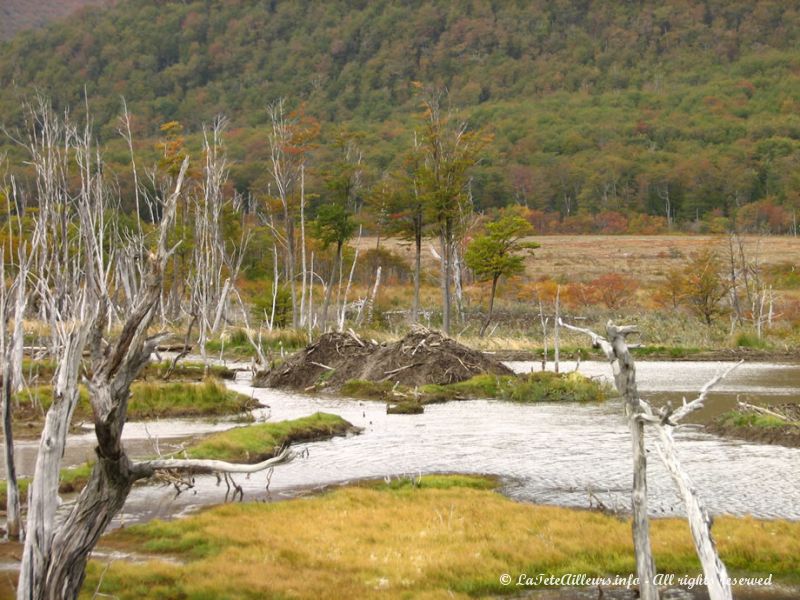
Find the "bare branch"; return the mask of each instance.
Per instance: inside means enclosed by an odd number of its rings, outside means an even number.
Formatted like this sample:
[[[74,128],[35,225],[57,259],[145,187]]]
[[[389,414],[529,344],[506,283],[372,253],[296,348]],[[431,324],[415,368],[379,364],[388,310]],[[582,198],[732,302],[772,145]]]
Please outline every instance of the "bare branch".
[[[691,413],[703,407],[708,394],[714,386],[718,384],[745,361],[741,360],[723,372],[717,375],[706,383],[701,390],[697,398],[677,409],[669,418],[669,422],[674,425]]]
[[[570,330],[587,335],[591,338],[593,347],[600,348],[604,353],[609,361],[614,361],[616,358],[612,345],[604,338],[591,330],[586,328],[582,328],[564,323],[562,319],[558,318],[558,325]]]
[[[287,447],[274,457],[254,464],[233,463],[219,460],[201,459],[161,459],[139,462],[132,465],[132,471],[141,478],[148,477],[158,470],[189,471],[196,473],[255,473],[268,469],[277,465],[287,463],[294,459],[295,454]]]

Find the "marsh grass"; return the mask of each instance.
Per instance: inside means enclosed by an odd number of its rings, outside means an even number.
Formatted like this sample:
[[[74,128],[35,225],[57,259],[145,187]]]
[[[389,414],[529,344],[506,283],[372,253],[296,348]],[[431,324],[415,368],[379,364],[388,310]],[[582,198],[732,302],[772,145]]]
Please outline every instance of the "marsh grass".
[[[235,371],[224,366],[220,365],[209,365],[207,366],[200,362],[186,361],[179,361],[170,376],[169,381],[173,382],[178,381],[201,381],[206,378],[211,377],[227,380],[235,379]],[[152,378],[161,379],[168,371],[171,365],[171,361],[162,361],[149,363],[142,372],[140,379],[146,380]]]
[[[123,599],[156,598],[463,598],[519,592],[514,586],[503,587],[498,580],[500,573],[628,575],[635,570],[629,521],[593,512],[517,503],[489,489],[495,484],[485,478],[436,476],[407,482],[353,486],[314,497],[269,504],[230,504],[185,519],[135,526],[111,534],[103,543],[122,550],[164,554],[180,559],[183,564],[154,561],[142,565],[116,561],[107,570],[100,591]],[[716,519],[714,529],[721,554],[733,575],[772,575],[778,581],[796,584],[800,579],[800,523],[723,517]],[[660,518],[652,523],[653,546],[659,571],[695,575],[700,572],[686,521]],[[94,591],[105,563],[90,563],[85,590]]]
[[[723,414],[717,419],[722,426],[729,427],[745,427],[770,428],[783,427],[789,425],[799,425],[770,415],[742,412],[734,410]]]
[[[261,331],[261,348],[267,355],[281,351],[290,352],[303,348],[308,342],[307,334],[304,330],[282,329],[275,329],[274,331]],[[244,330],[240,329],[235,329],[221,337],[209,340],[206,345],[207,351],[212,354],[221,353],[225,356],[230,357],[248,358],[256,354]],[[257,332],[253,337],[258,338]]]
[[[242,414],[258,405],[256,401],[249,397],[229,390],[217,380],[210,378],[199,383],[183,382],[135,382],[131,388],[132,395],[128,409],[128,419],[133,420],[174,417],[211,417]],[[51,404],[53,391],[51,385],[31,386],[17,395],[19,408],[15,409],[14,418],[18,421],[39,421]],[[86,386],[80,386],[80,396],[72,421],[91,420],[92,415]]]
[[[135,420],[174,416],[188,417],[195,416],[219,416],[241,414],[256,407],[258,403],[250,397],[228,390],[221,382],[209,377],[200,383],[162,383],[136,382],[132,387],[132,396],[129,407],[129,418]]]
[[[737,348],[748,348],[764,350],[770,347],[769,343],[764,339],[759,337],[755,333],[749,332],[742,332],[735,336],[734,344]]]
[[[475,376],[465,381],[443,385],[431,384],[419,387],[416,391],[405,386],[395,386],[391,381],[373,382],[361,380],[351,380],[345,383],[340,390],[342,395],[357,398],[391,401],[400,404],[407,402],[426,404],[455,400],[492,398],[524,403],[549,402],[593,402],[604,401],[612,394],[611,387],[575,372],[558,374],[546,371],[514,375],[503,375],[483,374]]]
[[[188,456],[195,458],[202,458],[241,462],[254,463],[274,456],[281,447],[288,443],[326,439],[339,435],[344,435],[355,429],[351,424],[337,415],[319,412],[310,416],[293,420],[244,426],[213,434],[204,438],[187,449]]]
[[[61,469],[60,476],[59,493],[63,494],[76,492],[82,489],[88,480],[94,464],[88,462],[78,466]],[[27,493],[31,478],[25,477],[18,480],[21,501],[23,505],[27,504]],[[0,510],[6,510],[7,494],[7,483],[3,479],[0,483]]]
[[[214,377],[222,379],[234,379],[235,371],[221,365],[210,365],[206,366],[199,362],[191,361],[180,361],[176,366],[170,377],[170,381],[200,381],[207,377]],[[29,385],[45,384],[51,382],[55,374],[57,363],[51,359],[33,359],[25,357],[23,361],[23,373]],[[149,362],[142,371],[138,379],[143,380],[154,379],[161,379],[171,365],[171,361]]]

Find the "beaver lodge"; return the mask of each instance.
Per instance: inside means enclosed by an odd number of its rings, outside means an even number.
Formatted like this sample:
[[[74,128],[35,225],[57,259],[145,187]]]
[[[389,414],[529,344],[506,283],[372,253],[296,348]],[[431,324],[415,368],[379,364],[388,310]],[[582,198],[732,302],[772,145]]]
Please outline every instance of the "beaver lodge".
[[[498,361],[479,351],[471,349],[440,333],[423,327],[415,327],[406,336],[395,342],[381,344],[360,339],[355,333],[327,333],[271,370],[256,378],[255,386],[264,387],[300,389],[305,390],[322,387],[329,390],[337,390],[348,381],[392,382],[402,386],[412,387],[433,384],[443,385],[460,382],[481,374],[511,375],[512,371]]]

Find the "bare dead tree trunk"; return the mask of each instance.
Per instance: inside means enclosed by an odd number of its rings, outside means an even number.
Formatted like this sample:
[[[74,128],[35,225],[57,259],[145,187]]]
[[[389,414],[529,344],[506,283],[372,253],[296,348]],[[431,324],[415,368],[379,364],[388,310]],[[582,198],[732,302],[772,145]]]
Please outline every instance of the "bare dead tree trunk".
[[[658,587],[655,583],[655,565],[653,559],[650,538],[647,502],[646,455],[644,440],[644,423],[642,419],[643,409],[640,403],[636,381],[634,362],[626,344],[626,336],[636,332],[635,328],[627,326],[618,327],[610,321],[607,326],[608,341],[591,331],[571,326],[569,328],[590,335],[594,345],[602,349],[612,364],[616,388],[625,400],[625,410],[631,435],[633,450],[633,472],[632,501],[634,549],[638,575],[640,582],[639,590],[642,600],[658,600],[659,596]]]
[[[314,300],[313,292],[315,271],[314,262],[315,256],[312,250],[310,258],[309,280],[308,297],[308,308],[307,331],[307,338],[310,344],[312,340],[312,330],[315,325]]]
[[[360,226],[354,255],[350,271],[346,288],[342,300],[341,309],[338,320],[338,330],[339,332],[343,331],[346,317],[347,299],[351,286],[359,254],[361,237],[362,237],[362,226]]]
[[[463,271],[461,258],[458,243],[454,240],[452,244],[452,263],[453,285],[455,289],[456,306],[458,314],[459,322],[463,324],[464,320],[463,294],[462,279]]]
[[[367,325],[370,325],[372,323],[373,315],[374,308],[377,295],[381,280],[381,273],[382,269],[381,266],[378,266],[376,273],[374,286],[371,295],[369,299],[367,311],[366,320]]]
[[[272,174],[277,188],[284,221],[285,263],[285,278],[290,290],[292,302],[292,327],[297,327],[299,322],[297,293],[295,278],[295,212],[291,204],[291,198],[302,164],[302,157],[297,156],[293,158],[286,152],[293,139],[292,125],[287,118],[284,109],[284,100],[280,99],[267,108],[272,124],[269,140],[271,152]]]
[[[741,325],[743,318],[739,300],[739,295],[737,277],[736,255],[734,249],[734,238],[735,234],[731,233],[729,236],[729,247],[730,277],[731,283],[730,290],[732,303],[737,321]]]
[[[300,306],[300,319],[299,324],[301,327],[305,324],[306,314],[307,271],[306,249],[305,226],[305,172],[304,165],[301,163],[300,170],[300,238],[302,282]]]
[[[557,288],[554,306],[555,311],[554,318],[554,370],[557,375],[559,373],[560,351],[560,329],[559,325],[560,321],[560,284]]]
[[[541,297],[537,292],[539,308],[540,325],[541,325],[543,336],[543,353],[542,357],[541,370],[545,372],[548,353],[547,324],[549,318],[545,317]]]
[[[492,284],[489,301],[487,316],[479,332],[479,337],[483,337],[491,321],[493,312],[493,307],[499,275],[495,275],[492,280]]]
[[[3,450],[6,473],[6,534],[8,539],[15,540],[20,538],[20,502],[14,455],[14,440],[12,424],[14,377],[14,354],[13,343],[9,343],[8,332],[8,315],[7,307],[8,295],[6,286],[4,251],[0,247],[0,328],[0,355],[4,360],[2,372],[2,430],[4,438]],[[21,321],[15,325],[15,331],[21,328]]]
[[[634,544],[638,574],[640,579],[640,592],[643,600],[657,600],[659,596],[658,588],[655,584],[655,566],[652,555],[649,527],[647,495],[647,480],[646,475],[647,465],[644,435],[644,422],[637,417],[642,413],[636,382],[634,362],[628,350],[625,337],[629,334],[635,332],[635,328],[625,327],[617,327],[609,323],[607,329],[616,362],[614,375],[617,388],[624,398],[632,441],[634,466],[632,500]]]
[[[412,304],[411,319],[411,324],[417,324],[419,319],[420,301],[421,265],[422,243],[422,238],[421,215],[414,218],[420,221],[419,226],[415,225],[415,259],[414,278],[413,282],[414,288],[414,295]]]
[[[339,287],[341,287],[342,242],[338,241],[336,252],[331,270],[331,275],[325,287],[325,293],[323,301],[321,321],[321,328],[324,333],[327,328],[328,314],[332,296],[332,292],[337,273],[339,273]],[[338,304],[337,311],[338,313]]]
[[[29,490],[27,529],[17,590],[17,600],[58,598],[59,587],[49,588],[48,573],[53,553],[53,542],[56,532],[55,515],[58,503],[59,470],[70,420],[78,399],[77,381],[81,358],[88,336],[88,328],[76,324],[70,329],[61,333],[64,345],[60,358],[52,404],[46,415],[33,478]],[[76,597],[76,593],[71,596],[64,595],[64,598]],[[86,307],[84,296],[81,303]]]
[[[450,253],[451,245],[450,240],[449,231],[446,227],[440,235],[440,239],[442,251],[441,264],[442,311],[442,327],[444,332],[449,335],[451,326],[451,291],[450,287],[451,283],[450,278],[451,269],[450,262]]]
[[[629,422],[633,421],[630,415],[636,415],[635,421],[643,427],[645,423],[655,426],[658,437],[656,448],[685,503],[687,516],[695,547],[703,569],[710,600],[732,600],[732,593],[727,571],[719,556],[711,531],[712,521],[702,504],[688,474],[683,470],[676,452],[671,429],[692,412],[702,407],[710,390],[743,362],[739,362],[707,383],[695,400],[674,410],[669,406],[663,408],[656,415],[648,403],[637,397],[635,407],[631,407],[635,390],[635,371],[624,337],[636,330],[630,327],[617,327],[609,322],[607,330],[611,343],[589,330],[565,325],[568,328],[591,336],[594,345],[602,348],[614,365],[615,382],[619,391],[625,396]],[[652,562],[652,555],[649,561],[640,561],[636,530],[640,525],[634,504],[634,540],[637,556],[637,572],[641,562]],[[642,598],[647,593],[658,593],[657,586],[648,591],[640,587]],[[634,455],[638,454],[635,442]],[[640,571],[640,580],[645,583]]]

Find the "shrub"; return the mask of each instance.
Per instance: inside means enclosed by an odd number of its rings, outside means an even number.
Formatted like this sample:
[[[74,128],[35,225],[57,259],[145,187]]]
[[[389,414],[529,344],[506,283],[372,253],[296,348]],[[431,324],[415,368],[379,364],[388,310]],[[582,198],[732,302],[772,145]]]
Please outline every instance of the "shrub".
[[[740,332],[735,339],[735,347],[747,348],[763,349],[768,346],[767,342],[751,332]]]

